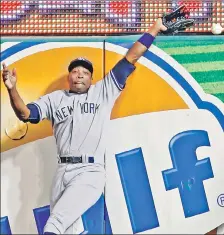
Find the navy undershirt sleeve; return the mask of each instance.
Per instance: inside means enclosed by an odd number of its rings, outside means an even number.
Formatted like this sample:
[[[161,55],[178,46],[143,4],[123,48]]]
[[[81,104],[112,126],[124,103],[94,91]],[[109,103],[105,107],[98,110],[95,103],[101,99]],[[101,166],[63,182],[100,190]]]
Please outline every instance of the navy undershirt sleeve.
[[[27,104],[27,106],[30,111],[30,115],[28,119],[23,122],[29,122],[35,124],[37,124],[40,120],[40,114],[38,109],[36,105],[32,104]]]
[[[119,61],[114,67],[111,71],[111,73],[113,77],[116,81],[119,84],[115,84],[119,86],[118,88],[121,89],[123,89],[125,85],[127,79],[130,74],[135,70],[135,66],[132,64],[124,57],[124,58]]]

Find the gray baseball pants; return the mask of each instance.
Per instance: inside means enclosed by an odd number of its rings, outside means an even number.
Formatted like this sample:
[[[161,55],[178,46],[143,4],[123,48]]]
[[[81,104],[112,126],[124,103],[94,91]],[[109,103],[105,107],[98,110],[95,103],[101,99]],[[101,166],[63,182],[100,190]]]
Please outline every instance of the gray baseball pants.
[[[50,204],[50,216],[44,228],[44,232],[51,232],[57,234],[74,234],[76,223],[83,213],[88,210],[91,206],[95,204],[102,194],[105,184],[105,170],[103,165],[94,163],[96,164],[87,163],[87,164],[80,163],[78,164],[59,164],[55,175],[53,181]]]

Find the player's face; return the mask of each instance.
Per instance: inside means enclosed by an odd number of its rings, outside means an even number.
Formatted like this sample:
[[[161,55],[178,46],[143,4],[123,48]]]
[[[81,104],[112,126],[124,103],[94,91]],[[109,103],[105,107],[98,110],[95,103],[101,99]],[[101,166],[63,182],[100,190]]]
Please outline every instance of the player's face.
[[[87,92],[91,84],[92,76],[91,72],[87,69],[81,66],[77,66],[79,67],[75,67],[69,74],[68,78],[69,82],[70,90],[77,93],[83,93]]]

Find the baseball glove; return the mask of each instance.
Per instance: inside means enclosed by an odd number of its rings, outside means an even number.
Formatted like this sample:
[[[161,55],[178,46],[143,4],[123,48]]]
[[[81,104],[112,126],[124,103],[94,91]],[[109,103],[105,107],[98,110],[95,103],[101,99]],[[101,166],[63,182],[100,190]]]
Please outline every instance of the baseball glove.
[[[192,26],[194,23],[194,19],[189,19],[189,12],[185,5],[182,5],[172,12],[167,14],[163,15],[162,20],[164,26],[167,27],[167,30],[162,32],[164,34],[174,34],[180,32],[178,31],[183,31],[188,27]]]

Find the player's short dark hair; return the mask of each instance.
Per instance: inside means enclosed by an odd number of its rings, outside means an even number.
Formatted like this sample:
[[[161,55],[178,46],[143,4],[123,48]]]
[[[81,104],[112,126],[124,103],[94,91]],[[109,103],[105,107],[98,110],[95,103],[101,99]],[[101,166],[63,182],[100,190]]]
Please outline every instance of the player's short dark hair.
[[[84,67],[85,68],[91,72],[92,75],[93,71],[93,67],[92,63],[88,60],[82,57],[80,57],[76,59],[72,61],[71,61],[68,67],[68,71],[71,72],[75,67],[80,66]]]

